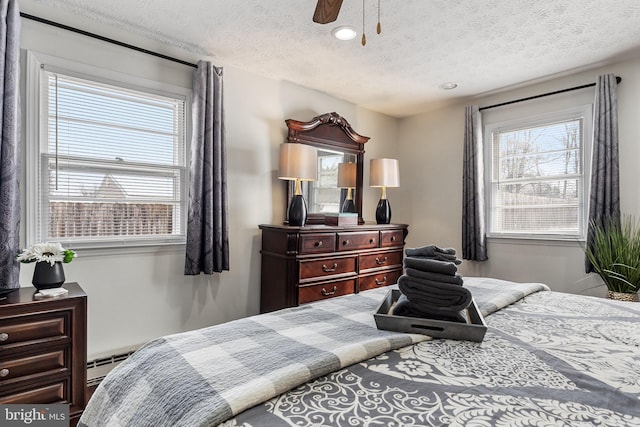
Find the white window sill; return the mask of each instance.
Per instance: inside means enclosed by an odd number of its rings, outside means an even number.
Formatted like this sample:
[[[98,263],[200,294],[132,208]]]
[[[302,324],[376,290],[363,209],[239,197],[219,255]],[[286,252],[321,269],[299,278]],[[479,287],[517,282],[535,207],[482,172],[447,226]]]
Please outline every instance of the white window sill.
[[[493,244],[516,245],[527,245],[550,246],[582,247],[583,247],[585,243],[584,239],[577,238],[565,238],[546,236],[535,237],[533,236],[514,236],[492,235],[487,237],[487,241]]]
[[[63,244],[63,246],[68,247],[78,253],[79,258],[86,258],[110,256],[129,256],[135,254],[151,254],[174,253],[185,253],[185,242],[168,243],[150,242],[149,243],[137,244],[130,243],[126,245],[95,247],[79,245]]]

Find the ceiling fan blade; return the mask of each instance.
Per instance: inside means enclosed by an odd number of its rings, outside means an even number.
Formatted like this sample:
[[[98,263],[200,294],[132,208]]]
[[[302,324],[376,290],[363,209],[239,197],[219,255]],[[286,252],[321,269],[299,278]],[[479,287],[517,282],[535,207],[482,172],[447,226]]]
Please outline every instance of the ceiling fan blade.
[[[338,16],[343,0],[318,0],[315,11],[313,17],[313,21],[317,23],[324,24],[332,22],[336,20]]]

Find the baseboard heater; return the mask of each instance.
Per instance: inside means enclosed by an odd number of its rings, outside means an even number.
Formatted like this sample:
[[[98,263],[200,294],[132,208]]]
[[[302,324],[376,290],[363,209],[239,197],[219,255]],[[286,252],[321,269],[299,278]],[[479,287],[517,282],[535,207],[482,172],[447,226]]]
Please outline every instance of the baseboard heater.
[[[87,387],[96,387],[106,376],[110,371],[135,352],[133,350],[128,352],[109,356],[104,358],[95,359],[87,363]]]

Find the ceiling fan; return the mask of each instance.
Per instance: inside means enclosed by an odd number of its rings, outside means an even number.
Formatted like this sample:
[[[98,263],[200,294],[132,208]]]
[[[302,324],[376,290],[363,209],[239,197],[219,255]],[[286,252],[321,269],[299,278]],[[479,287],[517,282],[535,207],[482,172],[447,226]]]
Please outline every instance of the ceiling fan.
[[[313,17],[313,21],[317,23],[324,24],[332,22],[336,20],[338,16],[343,0],[318,0],[315,11]]]
[[[315,11],[313,17],[314,22],[322,24],[333,22],[337,19],[343,0],[318,0],[317,2]],[[366,45],[365,24],[365,0],[363,0],[363,26],[361,43],[364,47]],[[376,30],[377,34],[381,34],[380,11],[380,0],[378,0],[378,21]]]

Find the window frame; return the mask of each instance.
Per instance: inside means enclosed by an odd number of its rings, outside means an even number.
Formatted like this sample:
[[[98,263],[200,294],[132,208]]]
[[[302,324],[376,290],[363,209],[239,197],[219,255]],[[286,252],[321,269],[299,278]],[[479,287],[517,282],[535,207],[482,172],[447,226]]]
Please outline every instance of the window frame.
[[[184,159],[184,168],[183,181],[180,186],[181,196],[181,229],[184,233],[174,236],[147,237],[130,239],[126,236],[115,238],[65,241],[65,245],[77,249],[107,250],[110,254],[115,247],[120,251],[131,248],[138,252],[142,248],[154,249],[160,246],[182,245],[186,244],[186,232],[189,177],[191,123],[191,109],[192,89],[155,81],[31,51],[27,51],[26,103],[26,162],[26,245],[47,239],[44,224],[40,224],[38,212],[44,200],[40,200],[42,147],[46,145],[48,129],[43,124],[42,114],[47,115],[46,102],[40,102],[43,95],[41,70],[46,66],[46,71],[57,72],[73,77],[146,93],[184,100],[184,142],[181,155]]]
[[[593,134],[593,104],[587,104],[538,115],[526,116],[520,116],[503,121],[485,124],[483,132],[484,154],[485,217],[487,226],[486,237],[492,239],[530,240],[537,241],[573,241],[583,242],[586,238],[591,168],[591,158]],[[582,143],[581,157],[582,167],[582,184],[581,199],[579,203],[578,224],[578,234],[554,233],[509,233],[492,230],[492,216],[494,199],[493,188],[494,159],[493,154],[493,133],[530,128],[555,122],[570,121],[568,120],[582,119],[582,127],[581,131]]]

